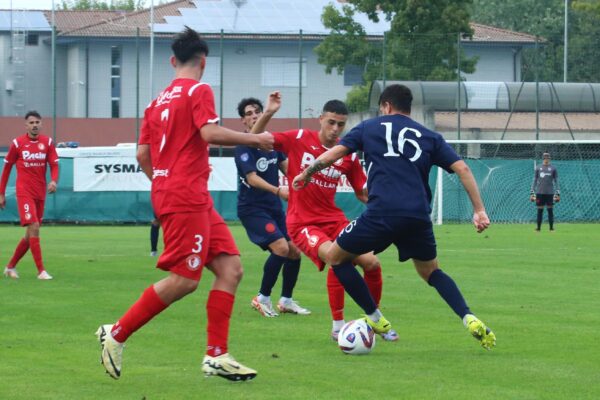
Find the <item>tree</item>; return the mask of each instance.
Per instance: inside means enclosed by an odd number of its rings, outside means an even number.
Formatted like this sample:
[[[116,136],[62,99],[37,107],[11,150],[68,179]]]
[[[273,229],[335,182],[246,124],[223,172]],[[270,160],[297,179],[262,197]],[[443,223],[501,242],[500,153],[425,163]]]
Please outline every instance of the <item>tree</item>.
[[[469,14],[468,10],[471,0],[423,0],[419,1],[405,0],[348,0],[340,11],[332,5],[326,6],[322,15],[323,24],[331,30],[331,34],[315,49],[319,63],[324,65],[327,73],[331,73],[334,69],[341,74],[348,65],[363,66],[365,85],[354,87],[348,98],[353,112],[366,109],[368,98],[361,104],[358,100],[373,80],[383,78],[397,80],[456,80],[458,75],[457,41],[459,33],[468,37],[473,34],[469,24]],[[391,23],[391,28],[382,41],[367,37],[365,29],[353,19],[356,12],[364,12],[373,22],[379,22],[380,15]],[[466,57],[462,54],[461,58],[460,71],[466,73],[473,73],[477,59]]]
[[[64,10],[107,10],[105,11],[114,10],[122,10],[129,11],[140,10],[144,8],[144,0],[108,0],[110,2],[98,0],[62,0],[62,4],[57,8]]]

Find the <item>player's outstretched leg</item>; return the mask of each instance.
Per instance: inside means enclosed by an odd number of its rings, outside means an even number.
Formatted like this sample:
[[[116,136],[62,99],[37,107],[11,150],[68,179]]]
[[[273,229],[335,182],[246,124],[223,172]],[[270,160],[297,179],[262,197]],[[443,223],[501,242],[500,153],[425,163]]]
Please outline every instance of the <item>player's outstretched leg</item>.
[[[244,381],[254,379],[258,372],[241,364],[234,359],[228,352],[219,356],[213,357],[205,355],[202,366],[202,370],[206,376],[218,376],[233,381]]]
[[[496,337],[494,333],[480,320],[472,314],[468,314],[463,318],[463,322],[473,337],[480,342],[482,347],[488,350],[495,346],[496,342]]]
[[[111,336],[112,325],[108,324],[106,325],[101,325],[97,330],[96,334],[101,346],[101,363],[104,367],[107,373],[110,376],[115,379],[119,379],[121,374],[122,359],[122,355],[124,344],[118,342]]]

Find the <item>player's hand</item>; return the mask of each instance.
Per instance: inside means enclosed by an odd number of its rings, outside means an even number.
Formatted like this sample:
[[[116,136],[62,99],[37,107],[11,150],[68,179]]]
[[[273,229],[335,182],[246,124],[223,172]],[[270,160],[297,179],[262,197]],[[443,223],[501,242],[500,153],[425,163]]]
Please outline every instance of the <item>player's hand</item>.
[[[270,93],[268,98],[267,101],[267,105],[265,111],[266,112],[272,114],[274,114],[280,109],[281,105],[281,94],[279,91],[275,91],[271,93]]]
[[[278,192],[278,196],[285,201],[288,201],[289,195],[289,187],[287,186],[279,186]]]
[[[531,194],[530,196],[530,200],[531,202],[535,202],[536,200],[536,196],[535,194]]]
[[[0,209],[4,209],[6,204],[6,200],[5,195],[0,194]]]
[[[488,216],[485,210],[481,210],[483,211],[474,212],[473,219],[473,223],[478,233],[482,232],[489,227],[490,223],[489,217]]]
[[[268,132],[265,132],[255,135],[257,142],[258,140],[257,146],[260,150],[269,151],[273,150],[274,140],[274,138],[272,134]]]
[[[560,201],[560,196],[559,194],[555,194],[553,199],[555,203],[561,202]]]
[[[293,179],[292,186],[294,190],[300,190],[306,186],[310,181],[310,178],[306,172],[307,171],[303,171],[303,172],[299,174]]]
[[[57,188],[57,186],[56,182],[52,181],[48,184],[48,185],[47,189],[48,193],[55,193]]]

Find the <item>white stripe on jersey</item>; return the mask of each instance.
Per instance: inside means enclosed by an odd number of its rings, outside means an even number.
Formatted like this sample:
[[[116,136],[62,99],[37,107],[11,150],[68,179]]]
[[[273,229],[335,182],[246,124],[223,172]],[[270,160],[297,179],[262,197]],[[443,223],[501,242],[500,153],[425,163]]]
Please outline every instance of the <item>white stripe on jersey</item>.
[[[215,117],[217,118],[207,120],[207,123],[214,123],[218,122],[220,118],[219,117]]]
[[[357,155],[356,153],[352,153],[351,160],[354,161],[355,161]]]
[[[16,139],[13,139],[13,141],[14,145],[18,148],[19,147],[18,143]]]
[[[191,87],[188,92],[188,96],[192,96],[192,95],[196,88],[202,85],[208,85],[208,84],[203,82],[199,82]]]
[[[51,145],[52,144],[52,140],[53,139],[49,138],[49,142],[48,145]]]
[[[303,133],[303,129],[300,129],[298,132],[297,137],[296,135],[296,139],[300,139],[302,137]]]

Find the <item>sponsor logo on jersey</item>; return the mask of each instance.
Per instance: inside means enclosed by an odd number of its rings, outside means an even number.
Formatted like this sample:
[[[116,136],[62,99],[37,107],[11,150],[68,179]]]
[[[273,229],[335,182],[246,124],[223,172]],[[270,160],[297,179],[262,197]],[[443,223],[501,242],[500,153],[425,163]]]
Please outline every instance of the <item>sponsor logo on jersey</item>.
[[[186,260],[186,265],[188,269],[192,271],[196,271],[201,265],[201,260],[200,256],[199,256],[195,254],[188,256]]]
[[[249,159],[249,154],[247,153],[243,153],[240,157],[240,158],[243,162],[247,162]]]
[[[142,172],[141,167],[137,164],[95,164],[94,167],[94,171],[96,174],[105,173],[135,173]]]
[[[341,158],[333,165],[322,170],[315,175],[320,175],[336,180],[338,180],[343,173],[338,170],[333,166],[340,166],[343,162],[343,158]],[[301,164],[300,169],[303,170],[309,166],[316,160],[315,156],[309,153],[304,152],[301,160]]]
[[[26,150],[22,152],[22,158],[25,160],[31,161],[40,160],[45,160],[47,155],[45,154],[47,153],[39,152],[31,152]]]
[[[545,178],[546,176],[550,176],[553,174],[545,172],[540,172],[539,176],[541,177],[539,178]]]
[[[160,177],[168,177],[169,175],[169,169],[163,169],[165,170],[157,169],[153,169],[153,178]]]
[[[156,102],[156,106],[159,106],[163,104],[169,104],[172,99],[179,98],[181,97],[182,87],[180,86],[176,86],[170,91],[165,91],[161,92],[157,98]]]
[[[256,163],[256,167],[259,172],[265,172],[268,168],[270,163],[271,164],[276,164],[277,162],[277,158],[268,159],[264,157],[262,157],[258,159]]]

